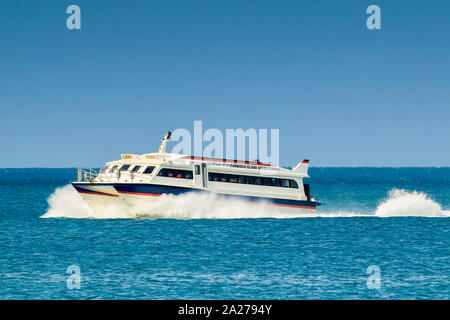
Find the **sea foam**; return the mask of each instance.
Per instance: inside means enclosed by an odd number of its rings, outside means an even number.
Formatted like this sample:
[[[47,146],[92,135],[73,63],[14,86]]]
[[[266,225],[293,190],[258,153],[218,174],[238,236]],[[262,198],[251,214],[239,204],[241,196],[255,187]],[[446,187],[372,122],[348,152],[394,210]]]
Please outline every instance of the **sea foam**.
[[[441,217],[450,217],[450,210],[443,210],[440,204],[431,199],[425,193],[414,191],[408,191],[400,189],[394,189],[390,191],[387,198],[381,202],[373,213],[365,214],[354,212],[329,212],[329,210],[322,212],[320,206],[316,213],[288,214],[280,212],[278,207],[265,205],[263,202],[251,203],[227,199],[217,195],[204,193],[189,193],[178,196],[164,195],[151,202],[144,202],[133,207],[123,204],[116,204],[104,207],[94,212],[83,200],[70,184],[56,189],[48,199],[49,209],[41,218],[83,218],[106,219],[129,218],[127,219],[146,218],[155,219],[159,218],[170,219],[227,219],[250,218],[281,218],[318,217],[391,217],[404,216]],[[332,204],[325,204],[331,207]]]
[[[440,204],[431,199],[428,195],[422,192],[412,191],[408,191],[401,189],[394,189],[389,192],[389,197],[378,206],[375,212],[375,216],[383,217],[406,216],[440,217],[446,217],[450,216],[450,210],[443,210]]]

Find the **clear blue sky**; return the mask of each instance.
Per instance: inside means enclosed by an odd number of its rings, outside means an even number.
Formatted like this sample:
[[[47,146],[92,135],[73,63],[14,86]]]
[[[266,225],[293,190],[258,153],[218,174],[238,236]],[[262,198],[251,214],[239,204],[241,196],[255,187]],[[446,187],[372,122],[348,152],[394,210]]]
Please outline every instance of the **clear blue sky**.
[[[107,161],[119,158],[121,153],[143,153],[156,151],[162,136],[169,129],[192,128],[194,120],[203,120],[204,128],[280,128],[280,164],[291,165],[304,158],[309,158],[314,166],[450,166],[450,1],[421,1],[264,1],[226,0],[184,1],[32,1],[2,0],[0,6],[0,167],[50,167],[99,166]],[[66,27],[66,7],[74,3],[81,7],[82,30],[69,31]],[[381,6],[382,29],[373,31],[366,29],[366,9],[371,3]]]

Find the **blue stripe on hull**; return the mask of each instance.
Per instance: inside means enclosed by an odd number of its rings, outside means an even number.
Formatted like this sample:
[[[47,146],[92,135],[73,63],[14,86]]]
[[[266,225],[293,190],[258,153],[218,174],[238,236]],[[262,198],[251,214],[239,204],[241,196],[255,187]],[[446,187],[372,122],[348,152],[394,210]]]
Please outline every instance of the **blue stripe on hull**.
[[[146,195],[152,195],[169,194],[178,195],[189,192],[205,192],[202,190],[190,188],[173,186],[149,184],[114,184],[115,189],[120,193],[137,194]],[[251,202],[266,201],[272,204],[282,206],[299,207],[311,209],[315,209],[317,206],[317,202],[294,200],[283,199],[269,198],[250,196],[243,196],[219,194],[221,196],[234,199],[249,201]]]
[[[146,184],[114,184],[114,188],[120,193],[125,193],[148,194],[170,194],[177,195],[189,192],[198,192],[202,190],[185,187],[169,186],[164,185]]]
[[[89,194],[107,196],[116,197],[119,195],[111,194],[94,190],[83,188],[82,186],[73,184],[73,186],[76,190],[77,192],[82,193]]]
[[[206,192],[203,190],[187,187],[183,187],[151,184],[137,184],[105,183],[96,183],[91,186],[113,186],[119,193],[140,195],[159,196],[163,194],[167,194],[178,195],[190,192]],[[299,200],[294,200],[248,196],[229,195],[223,194],[218,194],[221,196],[232,199],[243,200],[252,202],[265,201],[271,204],[280,206],[295,207],[310,209],[314,209],[318,206],[318,202],[305,201]],[[79,184],[73,183],[73,185],[78,191],[84,184]]]

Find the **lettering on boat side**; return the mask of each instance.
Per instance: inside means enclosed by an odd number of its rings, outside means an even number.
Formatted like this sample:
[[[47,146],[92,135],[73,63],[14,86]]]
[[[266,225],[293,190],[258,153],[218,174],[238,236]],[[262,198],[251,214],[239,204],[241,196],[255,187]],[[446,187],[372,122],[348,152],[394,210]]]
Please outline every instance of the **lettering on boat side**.
[[[220,163],[212,162],[214,163],[210,163],[205,164],[209,167],[210,166],[220,166],[238,168],[252,169],[259,170],[278,171],[279,171],[279,168],[277,167],[270,167],[262,166],[250,165],[234,164],[224,163]]]

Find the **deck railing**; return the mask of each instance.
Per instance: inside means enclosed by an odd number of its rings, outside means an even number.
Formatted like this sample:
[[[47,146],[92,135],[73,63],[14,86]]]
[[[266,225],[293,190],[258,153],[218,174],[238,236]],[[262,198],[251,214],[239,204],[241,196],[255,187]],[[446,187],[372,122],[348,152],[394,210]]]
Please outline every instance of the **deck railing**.
[[[98,174],[99,173],[95,170],[91,168],[87,169],[78,169],[78,182],[90,182],[97,178]]]

